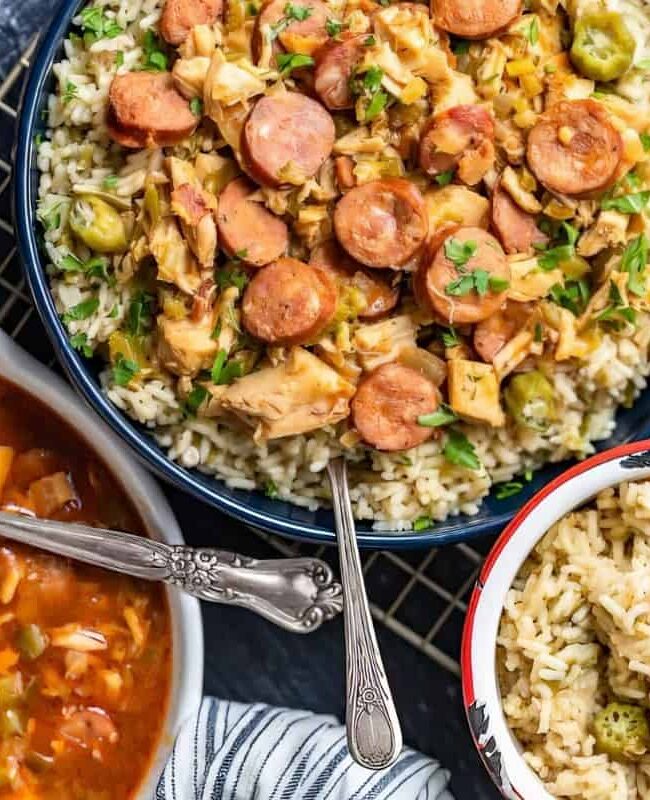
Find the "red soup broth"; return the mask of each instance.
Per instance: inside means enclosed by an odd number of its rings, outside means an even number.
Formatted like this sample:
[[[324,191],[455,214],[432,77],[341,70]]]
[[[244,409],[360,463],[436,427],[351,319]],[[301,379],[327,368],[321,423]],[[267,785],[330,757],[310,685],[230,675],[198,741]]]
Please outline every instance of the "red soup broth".
[[[25,800],[127,800],[135,794],[148,769],[161,734],[169,696],[171,672],[171,633],[169,609],[163,587],[47,555],[0,538],[0,799]],[[95,454],[58,416],[13,386],[0,381],[0,509],[25,509],[39,516],[144,534],[144,527],[130,501]]]

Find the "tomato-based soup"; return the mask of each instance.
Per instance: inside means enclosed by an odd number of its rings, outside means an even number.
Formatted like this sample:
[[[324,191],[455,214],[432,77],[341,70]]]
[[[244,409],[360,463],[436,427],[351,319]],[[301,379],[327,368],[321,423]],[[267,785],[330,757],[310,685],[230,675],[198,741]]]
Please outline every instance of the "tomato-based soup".
[[[170,615],[162,587],[36,552],[0,538],[0,798],[75,800],[125,800],[133,795],[146,772],[159,738],[167,705],[171,670]],[[11,385],[0,383],[0,506],[4,511],[23,509],[43,517],[143,533],[143,525],[125,495],[104,466],[89,449],[58,417]]]

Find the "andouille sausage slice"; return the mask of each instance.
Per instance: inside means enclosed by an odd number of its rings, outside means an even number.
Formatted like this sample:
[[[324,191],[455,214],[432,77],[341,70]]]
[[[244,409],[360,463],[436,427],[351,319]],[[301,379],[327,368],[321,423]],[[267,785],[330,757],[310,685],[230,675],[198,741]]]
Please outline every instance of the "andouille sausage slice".
[[[445,239],[433,257],[423,277],[424,289],[434,310],[450,324],[472,324],[487,318],[498,311],[505,301],[510,277],[510,268],[505,255],[497,239],[481,228],[461,228]],[[473,253],[466,260],[457,258],[464,251]]]
[[[548,241],[548,237],[537,227],[534,216],[520,208],[510,195],[501,185],[501,179],[498,179],[494,187],[491,200],[491,219],[492,225],[505,250],[509,254],[529,252],[535,244],[542,244]]]
[[[328,40],[327,21],[331,15],[326,4],[320,0],[296,0],[292,3],[282,0],[267,0],[262,5],[256,19],[251,42],[252,54],[256,63],[260,60],[264,46],[264,35],[273,36],[271,52],[276,53],[286,50],[290,52],[305,51],[305,42],[312,43],[307,48],[310,52]],[[291,13],[287,13],[288,8],[293,9]]]
[[[435,435],[435,429],[418,425],[418,418],[436,410],[440,404],[441,398],[437,387],[417,370],[397,363],[381,365],[361,381],[351,405],[353,423],[365,442],[379,450],[388,451],[406,450],[423,443]]]
[[[365,320],[373,320],[381,318],[392,311],[399,301],[400,291],[398,286],[391,285],[390,278],[376,271],[369,272],[347,255],[337,244],[334,240],[328,240],[313,250],[310,259],[310,264],[317,267],[330,275],[337,285],[341,296],[345,287],[351,287],[357,290],[362,295],[366,302],[365,309],[359,312],[358,317]]]
[[[476,325],[473,335],[473,342],[474,348],[485,363],[491,363],[504,346],[519,332],[523,329],[534,310],[534,305],[530,303],[521,303],[510,300],[505,303],[504,308]]]
[[[236,255],[249,265],[259,267],[276,260],[286,252],[289,238],[287,225],[262,204],[248,199],[258,189],[252,182],[242,176],[231,181],[220,194],[217,215],[217,225],[219,241],[223,250],[230,256]]]
[[[612,124],[606,111],[601,104],[591,99],[558,102],[542,115],[529,133],[527,145],[527,158],[530,168],[537,178],[549,191],[570,196],[580,196],[606,189],[614,182],[623,152],[623,142],[620,134]]]
[[[334,212],[334,227],[339,243],[353,258],[369,267],[399,268],[416,255],[426,241],[428,233],[428,218],[424,199],[415,185],[406,179],[391,178],[372,181],[349,190],[339,201]]]
[[[306,180],[314,176],[331,153],[335,139],[335,126],[330,114],[320,103],[302,94],[294,92],[264,97],[258,101],[245,122],[242,133],[242,153],[247,170],[256,181],[274,189],[287,182],[284,174],[297,174]]]
[[[454,35],[470,39],[484,39],[498,33],[509,25],[518,17],[522,10],[523,0],[431,0],[431,11],[434,24],[438,27]]]
[[[330,40],[319,49],[315,55],[314,80],[314,90],[326,107],[332,110],[348,109],[354,107],[354,97],[351,90],[350,82],[356,67],[363,57],[366,47],[364,43],[369,39],[368,34],[356,34],[346,33],[340,35],[339,39]]]
[[[476,185],[493,165],[495,157],[493,119],[486,109],[477,105],[458,105],[434,116],[426,123],[420,139],[419,148],[419,163],[421,168],[428,176],[433,177],[449,170],[457,169],[459,178],[468,185]]]
[[[160,33],[164,40],[175,46],[182,44],[196,25],[211,25],[217,21],[221,15],[223,8],[223,0],[166,0],[160,22]]]
[[[192,134],[198,125],[199,119],[192,113],[188,101],[176,90],[172,76],[169,72],[156,73],[141,71],[114,76],[109,93],[108,131],[111,137],[125,147],[136,148],[170,146],[179,143]]]
[[[253,336],[269,344],[278,345],[308,344],[316,338],[332,320],[336,311],[337,295],[336,285],[330,276],[316,268],[292,258],[281,258],[258,271],[246,288],[242,305],[242,320],[245,328]]]

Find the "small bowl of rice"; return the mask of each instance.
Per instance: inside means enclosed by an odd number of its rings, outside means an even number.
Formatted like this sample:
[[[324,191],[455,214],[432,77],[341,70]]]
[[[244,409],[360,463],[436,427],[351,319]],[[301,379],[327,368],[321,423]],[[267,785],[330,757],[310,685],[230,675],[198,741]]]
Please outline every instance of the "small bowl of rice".
[[[534,497],[505,530],[488,556],[471,599],[462,642],[462,669],[464,701],[473,739],[487,770],[504,797],[513,800],[551,800],[556,797],[577,800],[627,800],[650,797],[650,439],[604,452],[567,471]]]

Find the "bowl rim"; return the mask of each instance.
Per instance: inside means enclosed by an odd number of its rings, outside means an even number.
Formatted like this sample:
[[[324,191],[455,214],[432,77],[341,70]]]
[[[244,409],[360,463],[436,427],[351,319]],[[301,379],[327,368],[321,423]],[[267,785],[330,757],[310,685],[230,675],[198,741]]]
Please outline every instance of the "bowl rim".
[[[132,502],[152,538],[173,545],[184,545],[180,527],[162,491],[153,479],[132,457],[119,440],[78,397],[64,381],[16,344],[4,331],[0,331],[0,377],[41,403],[66,422],[100,459],[106,466],[114,479]],[[166,710],[160,737],[133,800],[150,800],[174,741],[183,723],[200,704],[202,697],[204,661],[204,646],[202,616],[198,600],[166,586],[166,595],[171,618],[172,654],[170,684]]]
[[[81,356],[69,344],[67,333],[57,313],[37,244],[36,198],[32,181],[32,170],[34,159],[34,136],[38,126],[41,99],[49,79],[57,50],[70,27],[73,15],[87,0],[61,0],[51,25],[44,34],[36,51],[24,91],[18,120],[15,153],[13,211],[18,249],[36,309],[45,327],[58,359],[74,387],[134,453],[136,457],[160,478],[244,524],[302,542],[336,545],[333,513],[329,510],[327,524],[301,518],[303,510],[287,501],[277,502],[278,511],[257,508],[247,500],[230,493],[220,478],[184,468],[171,460],[135,422],[131,420],[104,395]],[[373,530],[357,528],[357,540],[361,548],[392,550],[426,548],[466,541],[500,531],[513,517],[518,508],[511,506],[502,511],[497,508],[476,516],[452,515],[425,532]],[[650,436],[650,425],[641,434]],[[481,498],[482,504],[489,498]]]
[[[635,481],[650,478],[650,438],[622,445],[595,455],[558,476],[526,503],[499,537],[485,560],[469,601],[461,645],[461,675],[464,706],[474,744],[491,778],[504,797],[510,800],[554,800],[521,756],[521,749],[508,727],[502,707],[496,669],[496,636],[506,596],[519,569],[532,550],[553,524],[571,511],[590,501],[598,492],[626,481]]]

